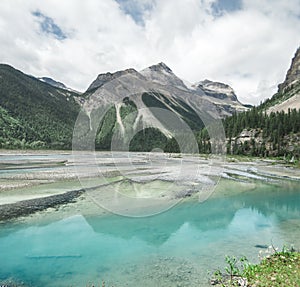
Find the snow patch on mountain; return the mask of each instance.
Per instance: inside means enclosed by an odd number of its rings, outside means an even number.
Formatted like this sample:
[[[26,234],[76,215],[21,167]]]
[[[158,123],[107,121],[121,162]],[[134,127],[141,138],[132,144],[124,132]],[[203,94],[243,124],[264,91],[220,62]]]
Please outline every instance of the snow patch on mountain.
[[[54,87],[58,88],[79,94],[79,92],[72,89],[68,87],[64,84],[49,77],[41,77],[37,78],[37,79]]]

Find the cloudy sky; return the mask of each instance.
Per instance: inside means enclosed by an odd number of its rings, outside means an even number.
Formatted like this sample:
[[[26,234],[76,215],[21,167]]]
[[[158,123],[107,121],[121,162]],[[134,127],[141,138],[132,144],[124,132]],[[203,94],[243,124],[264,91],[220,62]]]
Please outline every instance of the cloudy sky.
[[[10,64],[26,73],[38,76],[49,76],[79,91],[84,91],[99,73],[132,67],[138,70],[159,62],[165,62],[178,76],[192,83],[206,79],[228,83],[233,87],[242,102],[256,104],[276,91],[278,83],[283,81],[292,57],[300,43],[300,0],[84,0],[0,0],[0,62]]]

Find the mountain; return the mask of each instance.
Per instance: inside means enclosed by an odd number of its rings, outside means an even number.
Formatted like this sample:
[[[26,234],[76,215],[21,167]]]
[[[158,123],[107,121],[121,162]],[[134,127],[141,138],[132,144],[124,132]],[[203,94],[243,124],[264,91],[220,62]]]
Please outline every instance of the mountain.
[[[228,85],[221,83],[207,80],[201,81],[195,84],[189,85],[175,75],[172,71],[165,63],[160,63],[152,66],[141,71],[141,74],[145,76],[148,80],[159,83],[163,85],[173,86],[193,94],[201,97],[202,99],[211,103],[215,106],[218,111],[218,114],[221,118],[232,115],[234,113],[248,110],[249,109],[238,101],[233,89]]]
[[[211,153],[213,146],[211,136],[218,142],[222,142],[223,129],[220,120],[223,119],[227,141],[228,153],[266,156],[270,155],[275,156],[286,155],[290,157],[300,157],[300,112],[295,109],[298,103],[300,86],[299,65],[300,53],[298,49],[293,59],[285,80],[279,87],[278,91],[273,97],[257,107],[248,108],[241,104],[231,87],[223,83],[206,80],[190,85],[175,75],[171,69],[164,63],[153,65],[139,72],[133,69],[98,75],[83,95],[66,89],[65,85],[49,78],[38,79],[23,73],[8,65],[0,64],[0,148],[52,148],[67,149],[71,148],[73,139],[73,148],[95,148],[99,150],[115,149],[119,150],[150,151],[154,148],[162,149],[167,152],[196,152]]]
[[[55,80],[49,77],[40,77],[36,78],[39,79],[39,80],[48,84],[54,87],[58,88],[79,94],[80,94],[79,92],[66,86],[66,85],[61,82]]]
[[[105,84],[106,83],[122,76],[127,74],[134,73],[132,74],[138,73],[133,69],[127,69],[123,71],[118,71],[114,73],[106,72],[108,73],[103,74],[99,74],[97,78],[91,83],[86,92],[86,93],[90,93],[98,88],[99,88]]]
[[[223,83],[215,82],[206,79],[206,80],[200,82],[193,86],[197,89],[199,89],[203,91],[208,96],[219,99],[229,99],[238,102],[237,97],[233,89],[228,85]]]
[[[218,82],[214,82],[206,79],[197,83],[192,85],[192,89],[196,89],[194,91],[216,105],[222,118],[229,116],[237,112],[242,112],[248,110],[248,106],[244,105],[239,102],[235,93],[233,89],[229,85],[222,83]]]
[[[279,111],[278,112],[282,111],[286,112],[290,109],[300,109],[300,48],[298,48],[292,60],[291,65],[286,75],[284,82],[278,85],[278,92],[270,99],[266,101],[261,107],[267,110],[268,113]]]
[[[84,94],[85,102],[83,109],[81,128],[85,126],[83,135],[78,134],[78,138],[88,139],[87,130],[96,133],[91,138],[91,143],[95,140],[97,149],[111,149],[111,143],[116,144],[118,149],[128,148],[132,150],[143,151],[149,151],[155,146],[164,150],[175,151],[179,149],[179,144],[175,139],[175,135],[183,134],[189,130],[191,136],[198,132],[206,125],[238,111],[244,111],[248,109],[239,102],[232,88],[225,84],[206,81],[199,83],[195,87],[191,87],[173,73],[171,69],[164,63],[158,63],[139,72],[134,69],[128,69],[112,73],[99,74]],[[187,138],[181,140],[189,142]]]
[[[220,117],[228,116],[236,112],[246,111],[248,107],[240,103],[237,99],[237,97],[231,87],[225,84],[206,80],[190,86],[186,84],[183,80],[176,76],[170,68],[164,63],[163,62],[153,65],[139,72],[132,68],[121,71],[118,71],[114,73],[109,73],[99,74],[95,80],[91,84],[86,91],[85,95],[89,96],[105,84],[111,81],[123,77],[121,76],[131,75],[152,83],[158,84],[171,89],[176,88],[189,93],[200,96],[203,99],[213,104],[218,109],[218,113]]]
[[[278,92],[281,93],[286,92],[290,89],[294,87],[300,83],[300,47],[299,47],[296,52],[292,60],[291,66],[290,67],[286,75],[285,81],[281,84],[278,86],[279,90]]]
[[[287,159],[300,159],[300,48],[298,48],[288,71],[284,82],[278,86],[278,92],[269,99],[257,107],[253,107],[251,110],[229,117],[224,120],[224,125],[228,142],[227,143],[227,151],[231,154],[239,154],[261,156],[283,156]]]
[[[139,72],[133,69],[98,75],[83,95],[77,93],[67,88],[64,84],[47,77],[37,78],[25,74],[8,65],[0,64],[0,122],[1,126],[0,147],[5,148],[71,148],[74,126],[75,134],[84,130],[83,140],[95,144],[96,149],[111,149],[112,141],[116,149],[124,149],[127,144],[131,150],[145,151],[157,147],[171,151],[181,150],[181,146],[197,145],[194,135],[204,127],[234,112],[248,109],[239,103],[233,90],[227,85],[206,80],[191,87],[187,85],[164,63],[151,66]],[[89,139],[90,134],[94,132],[94,138]],[[76,120],[81,107],[78,122]],[[178,143],[176,136],[181,138]]]
[[[165,63],[162,62],[155,65],[153,65],[145,69],[140,72],[148,81],[166,86],[171,86],[187,91],[188,89],[187,87],[181,79],[176,76],[173,72]]]
[[[71,148],[71,143],[74,124],[80,108],[79,101],[79,95],[73,92],[50,85],[24,73],[8,65],[0,64],[0,148]]]
[[[54,87],[60,88],[63,89],[68,89],[63,83],[56,81],[51,78],[47,77],[39,77],[38,79],[41,81],[46,83]]]

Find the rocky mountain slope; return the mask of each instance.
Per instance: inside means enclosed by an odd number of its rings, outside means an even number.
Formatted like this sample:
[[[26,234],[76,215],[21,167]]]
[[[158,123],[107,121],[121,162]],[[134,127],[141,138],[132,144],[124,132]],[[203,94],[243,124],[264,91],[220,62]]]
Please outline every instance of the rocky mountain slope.
[[[206,81],[190,87],[174,74],[172,70],[164,62],[149,67],[139,72],[133,69],[129,69],[113,73],[99,74],[84,94],[86,101],[83,107],[88,118],[83,116],[82,120],[87,122],[91,130],[95,131],[96,148],[108,150],[114,137],[117,143],[130,144],[130,150],[151,150],[155,145],[163,149],[172,146],[169,150],[177,149],[173,133],[179,134],[188,129],[193,133],[199,131],[209,123],[239,111],[244,111],[248,109],[239,102],[233,90],[228,85]]]
[[[170,88],[171,91],[174,87],[188,93],[193,94],[196,96],[201,96],[202,99],[211,103],[217,108],[220,117],[228,116],[236,112],[246,111],[248,108],[239,102],[232,88],[225,84],[207,80],[188,86],[185,82],[175,75],[171,69],[163,62],[153,65],[139,72],[134,69],[127,69],[123,71],[119,71],[112,73],[99,74],[98,76],[87,89],[86,94],[90,95],[105,84],[120,77],[128,75],[132,75],[146,81],[156,84],[162,85],[166,88]]]
[[[299,47],[296,52],[292,60],[291,66],[287,72],[286,77],[284,82],[278,86],[279,90],[280,93],[287,92],[292,86],[295,87],[295,85],[299,84],[300,80],[300,47]]]
[[[216,105],[220,113],[221,117],[229,116],[237,112],[242,112],[248,110],[248,106],[243,105],[239,102],[235,93],[233,89],[229,85],[222,83],[218,82],[214,82],[206,79],[206,80],[197,83],[191,86],[198,94],[203,96],[206,99]]]
[[[134,73],[132,74],[138,73],[133,69],[127,69],[123,71],[118,71],[114,73],[106,72],[108,73],[103,74],[99,74],[95,80],[91,83],[86,92],[87,93],[89,94],[102,86],[106,83],[122,76],[127,74]]]
[[[268,113],[280,111],[288,112],[288,109],[300,109],[300,48],[298,48],[292,60],[291,66],[287,72],[286,77],[284,82],[278,86],[278,92],[270,99],[265,102],[262,107],[266,109]]]
[[[53,148],[71,148],[71,144],[73,128],[80,106],[76,101],[78,96],[76,93],[52,86],[33,77],[25,74],[8,65],[0,64],[0,148],[34,148],[38,147]]]

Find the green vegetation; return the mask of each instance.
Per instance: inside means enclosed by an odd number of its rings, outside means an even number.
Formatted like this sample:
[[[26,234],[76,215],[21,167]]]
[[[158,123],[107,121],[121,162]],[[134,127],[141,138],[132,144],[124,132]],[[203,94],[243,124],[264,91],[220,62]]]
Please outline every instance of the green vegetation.
[[[133,126],[137,116],[137,108],[133,101],[132,101],[127,97],[123,99],[123,104],[119,107],[120,119],[121,117],[123,127],[121,127],[117,120],[117,110],[115,106],[113,106],[108,110],[99,124],[96,136],[95,144],[96,150],[110,150],[111,148],[112,140],[116,142],[117,147],[124,148],[123,144],[119,145],[118,146],[118,142],[122,143],[126,143],[129,139],[126,138],[131,134],[133,130]],[[92,117],[97,119],[97,115],[93,116]],[[122,134],[122,128],[124,129],[124,134]]]
[[[265,108],[277,101],[282,101],[294,95],[294,89],[290,89],[283,94],[277,94],[269,101],[258,107],[254,107],[249,111],[236,114],[223,120],[227,140],[227,153],[233,155],[238,155],[264,157],[283,157],[288,161],[292,159],[299,159],[300,155],[299,136],[300,138],[300,111],[294,110],[289,110],[288,113],[280,112],[267,114]],[[145,93],[142,98],[144,103],[149,107],[154,107],[168,110],[170,106],[179,113],[194,132],[197,140],[200,153],[206,154],[211,153],[211,147],[210,138],[207,130],[197,115],[193,110],[182,103],[172,102],[162,95],[155,93]],[[168,152],[178,152],[178,145],[169,144]],[[159,113],[156,117],[164,124],[165,119]],[[240,134],[245,131],[245,139],[241,139]]]
[[[77,94],[57,88],[51,86],[21,72],[7,65],[0,65],[0,124],[1,128],[0,139],[0,148],[52,148],[67,149],[71,148],[72,134],[75,121],[79,110],[79,106],[75,100]]]
[[[199,149],[199,152],[202,154],[207,154],[211,153],[211,148],[210,137],[206,128],[203,128],[201,131],[196,133],[196,137]]]
[[[145,105],[150,108],[155,108],[163,109],[171,112],[169,116],[169,114],[163,114],[160,110],[156,111],[153,109],[152,112],[160,121],[161,123],[170,128],[170,125],[172,121],[171,111],[169,107],[178,112],[185,123],[194,131],[198,131],[202,129],[204,125],[202,121],[197,114],[192,108],[182,101],[174,98],[171,102],[167,97],[161,94],[153,92],[154,93],[145,93],[142,95],[142,99]],[[175,130],[179,128],[175,124],[174,128]],[[178,118],[176,118],[174,123],[178,122]],[[167,119],[165,118],[167,115]]]
[[[165,147],[167,143],[167,137],[163,134],[157,129],[153,128],[146,128],[137,133],[133,138],[130,143],[129,150],[132,151],[144,151],[149,152],[155,148],[158,148],[164,150]]]
[[[74,125],[80,108],[76,101],[78,94],[48,85],[7,65],[0,65],[0,148],[40,148],[71,149]],[[100,150],[110,150],[112,139],[123,144],[119,147],[123,148],[127,145],[133,151],[149,151],[155,148],[160,148],[167,152],[180,152],[179,145],[174,139],[186,129],[186,124],[194,132],[201,155],[211,153],[211,144],[209,134],[203,123],[195,111],[179,99],[166,97],[160,93],[152,92],[142,94],[142,100],[161,124],[168,129],[175,138],[168,138],[158,128],[152,127],[143,128],[142,123],[143,119],[138,113],[137,108],[133,100],[127,97],[119,107],[111,106],[99,124],[99,116],[103,107],[97,111],[93,111],[91,115],[93,127],[97,129],[95,140],[95,149]],[[290,109],[287,113],[281,112],[267,114],[265,109],[288,98],[300,91],[300,83],[286,89],[282,92],[276,94],[270,99],[246,112],[236,114],[223,120],[227,141],[227,154],[263,157],[282,157],[289,161],[296,162],[300,157],[300,111]],[[87,115],[82,115],[82,139],[87,140],[87,136],[92,136],[89,130],[90,120]],[[180,117],[175,115],[175,110]]]
[[[34,142],[29,143],[25,140],[30,138],[33,139],[36,137],[36,132],[30,127],[23,123],[18,119],[11,116],[8,111],[0,107],[0,147],[9,147],[24,148],[28,146],[34,146]]]
[[[292,163],[295,164],[300,156],[300,148],[299,144],[300,130],[300,111],[291,110],[287,113],[281,112],[267,114],[259,108],[254,107],[249,111],[238,114],[236,114],[223,120],[224,127],[227,139],[227,153],[233,156],[272,157],[275,158],[282,157],[288,162],[293,159]],[[176,153],[180,152],[179,146],[174,137],[168,138],[157,128],[151,127],[143,128],[142,123],[142,118],[138,118],[138,112],[135,104],[130,98],[124,98],[119,110],[120,117],[122,121],[122,128],[117,121],[117,111],[114,105],[107,111],[100,124],[97,132],[95,146],[97,150],[109,150],[111,147],[111,143],[113,136],[115,142],[128,143],[129,150],[134,151],[150,151],[155,148],[159,148],[167,152],[172,152]],[[168,100],[162,95],[143,94],[143,100],[149,107],[160,108],[156,110],[152,109],[151,111],[157,119],[175,135],[179,135],[185,127],[178,122],[178,117],[171,113],[166,115],[161,109],[168,110],[167,104],[163,103]],[[210,137],[207,129],[203,127],[202,121],[197,123],[200,129],[196,130],[196,124],[193,131],[198,145],[199,153],[203,154],[207,154],[211,153],[211,146]],[[197,115],[190,112],[185,111],[188,123],[192,122]],[[248,138],[245,140],[241,140],[239,135],[243,132]],[[92,118],[97,119],[97,112]],[[179,111],[179,105],[175,107]],[[122,144],[121,148],[127,146]]]
[[[290,287],[300,286],[300,253],[295,251],[293,248],[289,250],[283,248],[283,250],[279,252],[273,247],[271,247],[273,250],[272,254],[263,258],[259,264],[251,264],[244,256],[239,259],[235,257],[226,256],[225,260],[226,262],[224,273],[219,270],[215,271],[211,283],[213,285],[227,287],[231,286],[272,287],[277,287],[281,286]],[[270,251],[270,249],[266,251]]]
[[[278,252],[273,255],[269,257],[264,259],[260,264],[256,265],[250,265],[243,271],[248,280],[250,286],[259,286],[266,287],[270,286],[274,287],[281,286],[291,287],[296,286],[300,286],[300,253],[288,251],[281,251],[283,252]]]
[[[137,108],[135,104],[132,100],[129,99],[129,97],[125,97],[123,100],[124,106],[123,104],[120,108],[120,115],[122,120],[128,119],[127,117],[133,114],[134,115],[133,119],[135,120],[135,119],[137,115]]]
[[[288,111],[288,113],[280,112],[273,113],[268,114],[260,108],[253,107],[250,111],[244,112],[239,114],[235,114],[231,117],[227,118],[223,121],[227,139],[228,137],[227,150],[228,154],[259,156],[284,156],[290,158],[294,157],[299,159],[300,155],[300,149],[298,137],[300,133],[300,110],[293,109]],[[239,138],[242,130],[246,136],[244,141]]]
[[[284,91],[277,92],[277,93],[273,95],[274,96],[269,99],[267,99],[262,103],[260,104],[259,108],[263,110],[264,110],[277,104],[279,104],[294,96],[295,95],[300,93],[300,82],[296,82],[298,83],[292,84],[288,87],[284,89]]]
[[[108,150],[111,148],[111,144],[112,138],[116,123],[116,110],[114,106],[107,111],[107,112],[104,116],[99,125],[99,127],[96,135],[95,144],[95,148],[98,150]]]
[[[124,133],[122,135],[121,127],[117,120],[117,110],[115,106],[111,107],[106,113],[99,125],[96,137],[96,144],[95,146],[97,150],[110,150],[112,141],[114,141],[114,148],[125,148],[127,143],[130,151],[150,151],[156,148],[162,149],[166,152],[180,152],[178,144],[174,138],[168,138],[157,128],[151,127],[143,128],[142,123],[142,119],[137,119],[138,114],[136,105],[132,100],[127,97],[123,99],[123,103],[119,108],[119,112],[123,127]],[[159,120],[163,121],[162,116],[165,114],[156,114]],[[136,129],[141,131],[137,132],[133,128],[136,123]],[[167,108],[163,104],[159,107],[165,109]],[[97,118],[96,112],[95,114],[92,118]],[[155,107],[158,107],[157,102]]]

